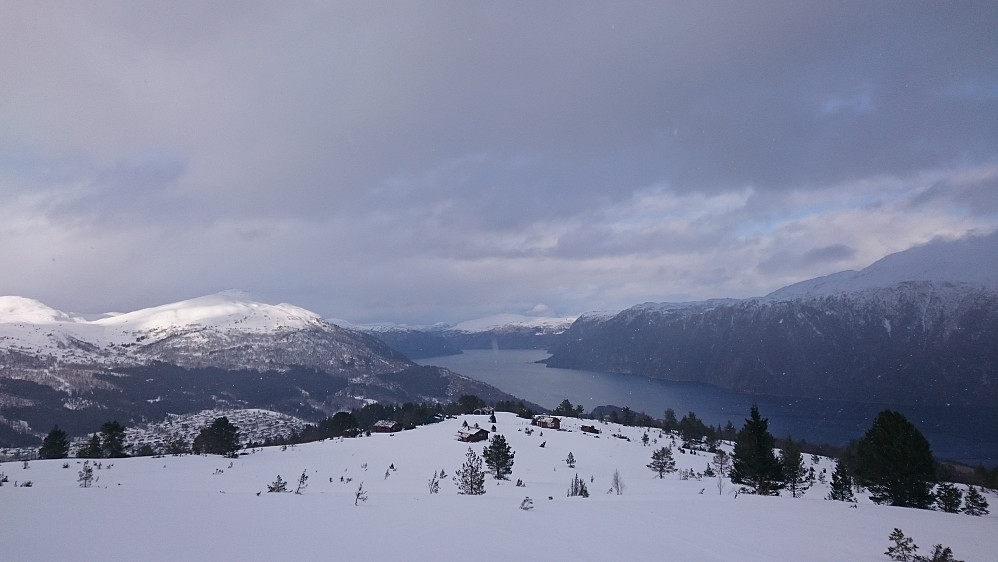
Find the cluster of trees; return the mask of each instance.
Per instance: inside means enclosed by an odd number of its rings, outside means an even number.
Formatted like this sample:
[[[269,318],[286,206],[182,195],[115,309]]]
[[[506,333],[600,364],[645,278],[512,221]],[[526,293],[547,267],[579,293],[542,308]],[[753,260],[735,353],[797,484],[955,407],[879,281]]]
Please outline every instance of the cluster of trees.
[[[864,436],[850,445],[838,460],[832,476],[827,500],[854,501],[853,487],[865,486],[874,502],[896,506],[929,509],[935,506],[945,511],[958,512],[963,495],[960,490],[946,483],[937,486],[936,465],[928,442],[918,429],[899,412],[886,410],[879,413]],[[790,437],[784,443],[780,458],[775,455],[776,440],[768,430],[768,420],[760,417],[757,406],[752,406],[749,417],[736,437],[730,474],[732,482],[745,486],[745,492],[774,496],[784,489],[797,498],[808,488],[810,479],[799,448]],[[974,515],[988,514],[987,500],[972,485],[968,490],[962,511]]]
[[[120,458],[129,456],[125,450],[125,428],[118,421],[110,421],[102,424],[98,433],[93,434],[87,444],[77,451],[77,458]]]
[[[314,424],[307,425],[299,432],[294,432],[286,436],[250,444],[264,446],[297,444],[317,441],[332,438],[356,436],[372,427],[378,420],[388,420],[400,423],[405,430],[438,422],[449,416],[472,413],[476,410],[485,409],[490,407],[484,400],[474,395],[462,395],[455,401],[444,404],[436,402],[426,403],[383,404],[376,403],[346,411],[341,411]],[[528,419],[533,417],[534,412],[521,401],[500,401],[491,406],[495,411],[511,412]]]
[[[677,432],[688,447],[697,447],[701,445],[712,451],[721,440],[733,440],[737,432],[730,421],[723,427],[719,425],[715,427],[706,424],[691,411],[680,419],[676,417],[676,412],[671,408],[666,409],[662,419],[655,419],[643,412],[635,412],[629,407],[618,408],[605,406],[595,409],[590,417],[599,421],[621,424],[627,426],[657,428],[667,432]],[[584,418],[582,405],[573,405],[570,400],[565,399],[551,413],[567,417]]]
[[[196,454],[210,454],[233,455],[241,448],[238,427],[231,424],[227,418],[221,416],[202,429],[194,441],[191,449],[183,439],[176,439],[167,444],[164,450],[157,452],[164,454],[186,454],[192,451]],[[126,428],[117,421],[109,421],[102,424],[98,432],[93,434],[84,446],[80,447],[76,453],[77,458],[89,459],[110,458],[121,458],[130,456],[125,443]],[[69,457],[71,443],[68,435],[56,424],[43,440],[38,452],[39,459],[60,459]],[[145,443],[135,452],[135,456],[151,456],[158,453]]]

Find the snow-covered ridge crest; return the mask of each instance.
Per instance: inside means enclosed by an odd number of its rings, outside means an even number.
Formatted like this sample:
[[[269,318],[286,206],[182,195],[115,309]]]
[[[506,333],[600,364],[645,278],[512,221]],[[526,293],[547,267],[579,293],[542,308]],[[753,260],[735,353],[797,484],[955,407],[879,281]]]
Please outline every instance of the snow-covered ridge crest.
[[[17,323],[30,324],[45,324],[85,322],[82,318],[54,309],[34,299],[16,296],[0,296],[0,324],[13,324]]]
[[[138,350],[135,346],[146,348],[155,342],[178,337],[200,342],[229,340],[240,335],[253,336],[274,335],[316,329],[336,329],[311,311],[289,304],[270,305],[252,300],[244,294],[230,291],[210,295],[121,314],[115,314],[93,321],[53,309],[35,300],[13,296],[0,297],[0,351],[9,350],[76,363],[115,363]]]
[[[480,332],[509,326],[555,330],[563,330],[575,321],[576,317],[536,317],[510,313],[502,313],[486,317],[461,322],[453,326],[454,330],[469,332]]]
[[[286,303],[271,305],[246,299],[243,295],[228,291],[104,318],[93,322],[97,325],[132,331],[160,331],[166,329],[198,326],[207,328],[230,329],[245,332],[260,332],[278,329],[305,329],[323,324],[320,316],[308,310]]]
[[[978,286],[998,290],[998,231],[982,236],[970,236],[957,240],[935,240],[927,244],[889,255],[859,271],[845,271],[792,284],[767,295],[765,299],[777,301],[828,296],[866,291],[888,287],[907,282],[925,282],[939,284]]]

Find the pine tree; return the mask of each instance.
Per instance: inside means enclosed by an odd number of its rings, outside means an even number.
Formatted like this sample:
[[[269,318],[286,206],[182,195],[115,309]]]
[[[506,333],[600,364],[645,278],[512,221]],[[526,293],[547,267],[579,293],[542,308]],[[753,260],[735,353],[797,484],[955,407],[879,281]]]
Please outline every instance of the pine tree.
[[[848,474],[843,463],[837,461],[836,466],[832,474],[829,493],[825,499],[848,502],[854,502],[855,500],[852,489],[853,484],[852,479]]]
[[[101,441],[99,434],[93,434],[87,444],[77,451],[77,457],[86,459],[97,458],[101,458],[102,454]]]
[[[165,453],[170,455],[177,456],[191,453],[188,443],[182,438],[178,437],[169,441],[166,446]]]
[[[202,428],[192,444],[192,449],[195,454],[217,454],[232,457],[240,448],[238,427],[231,424],[225,416],[214,419],[210,425]]]
[[[301,490],[307,487],[307,483],[308,477],[304,469],[300,477],[298,485],[294,493],[297,494],[301,494]]]
[[[773,450],[775,446],[775,438],[768,432],[768,419],[762,419],[759,414],[757,405],[752,405],[750,412],[750,418],[745,420],[743,428],[738,432],[734,449],[730,477],[732,482],[748,486],[751,493],[762,495],[776,495],[783,486],[783,477],[780,463]]]
[[[662,447],[653,452],[651,462],[646,466],[656,473],[659,479],[664,478],[665,474],[671,473],[676,471],[675,461],[669,448]]]
[[[951,513],[959,513],[963,495],[962,491],[958,488],[949,483],[943,482],[938,485],[935,493],[936,501],[936,505],[940,511]]]
[[[672,432],[678,430],[678,421],[675,412],[672,408],[665,409],[662,427],[664,431],[668,432]]]
[[[496,480],[506,480],[511,473],[514,462],[515,452],[512,451],[503,435],[499,434],[494,434],[489,444],[484,450],[482,455],[485,463]]]
[[[565,460],[567,466],[571,468],[575,468],[576,464],[576,460],[571,450]]]
[[[904,536],[903,532],[899,528],[895,528],[889,537],[889,540],[893,541],[895,545],[889,546],[884,554],[888,556],[895,562],[914,562],[918,559],[915,553],[918,548],[914,543],[912,538]]]
[[[103,423],[100,429],[101,449],[101,456],[104,458],[119,458],[127,456],[124,450],[125,429],[117,420]]]
[[[428,484],[429,494],[435,494],[439,493],[440,486],[438,477],[436,472],[434,472]]]
[[[485,485],[485,474],[482,469],[482,460],[469,446],[466,456],[466,460],[460,469],[455,471],[457,485],[459,494],[470,495],[481,495],[486,492]]]
[[[730,466],[730,456],[722,449],[718,449],[711,462],[718,476],[722,477],[726,475],[728,471],[728,467]]]
[[[925,509],[932,505],[933,499],[931,490],[936,480],[934,461],[928,441],[900,412],[885,410],[877,415],[871,427],[857,444],[856,453],[855,475],[859,483],[869,489],[873,502],[903,507],[913,507]]]
[[[989,512],[987,499],[980,492],[976,487],[972,485],[968,487],[964,502],[963,512],[969,515],[978,516],[987,515]]]
[[[95,480],[93,468],[90,464],[89,460],[85,460],[82,468],[78,474],[78,480],[80,487],[89,488]]]
[[[59,459],[68,457],[70,443],[67,434],[56,425],[44,439],[41,447],[38,453],[39,458],[44,459]]]
[[[952,551],[949,547],[945,547],[941,544],[937,544],[933,546],[932,555],[928,557],[918,556],[914,559],[920,562],[962,562],[954,558]]]
[[[781,462],[785,488],[791,493],[792,497],[797,498],[801,497],[810,486],[802,455],[799,446],[788,436],[781,455]]]
[[[273,483],[267,485],[268,493],[279,493],[286,492],[287,482],[282,479],[279,474],[276,479]]]

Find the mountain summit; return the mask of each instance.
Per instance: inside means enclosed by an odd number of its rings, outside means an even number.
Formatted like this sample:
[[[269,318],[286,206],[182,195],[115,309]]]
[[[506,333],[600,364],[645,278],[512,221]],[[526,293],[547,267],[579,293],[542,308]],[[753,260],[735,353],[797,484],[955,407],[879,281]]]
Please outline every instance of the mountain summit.
[[[0,443],[32,443],[54,423],[69,432],[93,431],[102,421],[153,419],[215,407],[254,407],[267,408],[311,420],[369,402],[450,401],[464,394],[475,394],[487,400],[513,399],[495,388],[440,368],[419,366],[375,337],[324,321],[316,313],[288,304],[271,305],[253,300],[243,294],[230,291],[88,321],[21,297],[0,297]]]

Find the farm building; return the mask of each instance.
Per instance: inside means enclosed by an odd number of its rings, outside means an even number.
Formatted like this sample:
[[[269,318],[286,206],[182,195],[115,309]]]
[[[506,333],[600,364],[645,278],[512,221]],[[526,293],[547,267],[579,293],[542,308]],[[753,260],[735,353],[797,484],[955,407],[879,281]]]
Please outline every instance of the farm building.
[[[588,425],[584,425],[582,426],[581,427],[581,431],[584,432],[594,434],[598,434],[602,432],[594,426]]]
[[[489,433],[487,430],[480,428],[468,428],[459,430],[457,436],[459,441],[466,442],[478,442],[487,440],[489,437]]]
[[[540,427],[558,430],[560,429],[560,419],[556,417],[547,415],[536,415],[532,421],[532,425],[538,426]]]

